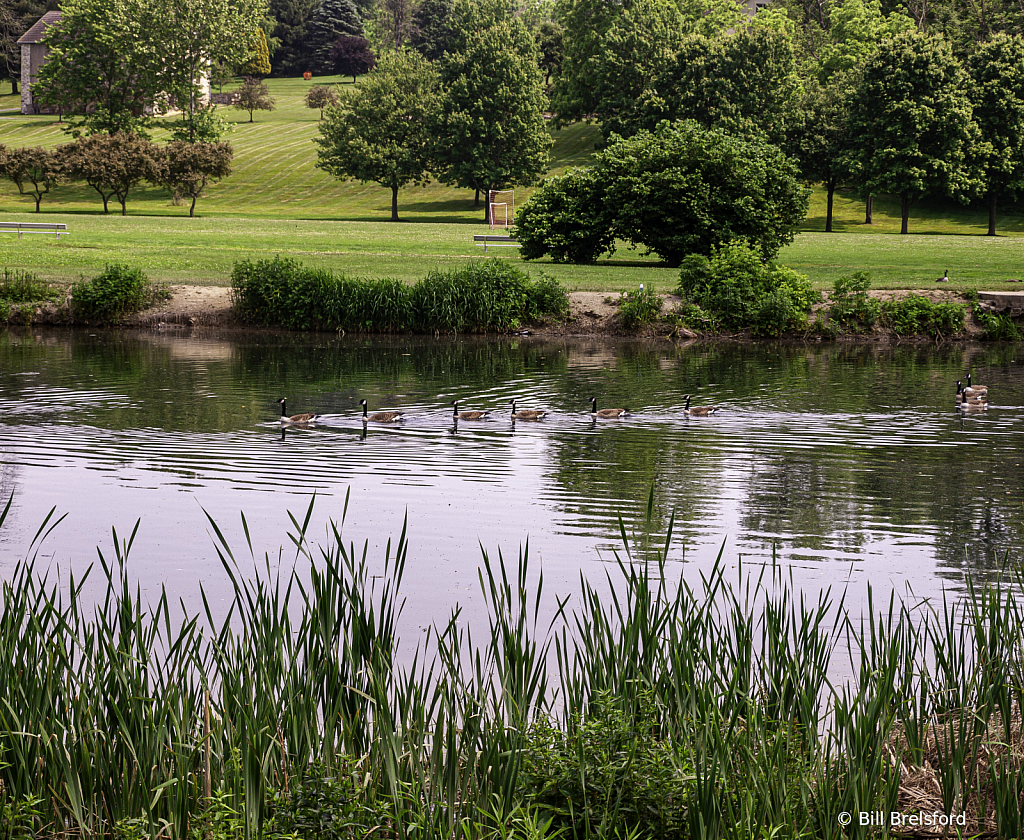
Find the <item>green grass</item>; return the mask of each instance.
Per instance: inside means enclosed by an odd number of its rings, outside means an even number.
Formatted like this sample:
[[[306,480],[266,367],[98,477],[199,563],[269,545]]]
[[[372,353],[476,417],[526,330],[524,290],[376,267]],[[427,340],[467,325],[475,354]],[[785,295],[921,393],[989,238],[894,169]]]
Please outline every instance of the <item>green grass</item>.
[[[471,235],[483,231],[482,208],[473,207],[473,194],[436,183],[401,190],[398,202],[403,223],[389,223],[390,191],[373,184],[341,182],[315,168],[319,110],[306,108],[303,98],[310,85],[339,82],[339,77],[267,80],[278,110],[257,113],[251,125],[247,112],[221,108],[235,129],[228,137],[236,152],[234,173],[197,203],[198,218],[189,220],[187,206],[174,206],[165,190],[143,187],[130,194],[127,219],[102,214],[99,196],[82,185],[63,185],[42,200],[43,216],[67,221],[72,234],[58,242],[43,236],[0,238],[0,266],[31,270],[47,280],[70,282],[113,262],[129,260],[158,282],[227,285],[234,261],[278,254],[359,277],[394,277],[410,283],[433,269],[446,269],[483,256]],[[1018,266],[1024,225],[1022,214],[1002,217],[999,238],[985,238],[986,212],[942,201],[913,208],[910,236],[900,237],[898,205],[884,196],[876,197],[873,226],[863,225],[863,201],[851,192],[836,195],[834,234],[823,235],[825,196],[815,190],[804,232],[780,255],[783,262],[808,275],[818,288],[828,288],[837,276],[859,270],[869,271],[876,288],[928,288],[948,268],[953,281],[947,288],[1020,288],[1004,281],[1024,273]],[[595,266],[566,266],[543,262],[523,264],[533,274],[543,269],[572,290],[623,291],[640,285],[666,292],[675,287],[678,273],[643,257],[642,252],[622,250]],[[0,97],[1,144],[51,146],[68,140],[53,116],[16,114],[20,98],[5,92]],[[553,133],[552,173],[588,163],[600,134],[598,127],[579,124]],[[12,184],[0,181],[0,212],[8,219],[36,220],[32,199],[19,196]],[[518,189],[515,201],[523,203],[533,190]],[[504,249],[500,257],[520,262],[513,249]],[[168,137],[163,128],[153,132],[157,141]]]

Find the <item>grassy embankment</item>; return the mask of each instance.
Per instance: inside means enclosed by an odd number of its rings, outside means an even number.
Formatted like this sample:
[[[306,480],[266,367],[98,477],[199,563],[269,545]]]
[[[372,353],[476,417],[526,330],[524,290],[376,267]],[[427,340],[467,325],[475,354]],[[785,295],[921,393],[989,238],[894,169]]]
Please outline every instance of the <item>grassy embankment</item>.
[[[280,253],[310,264],[364,277],[394,277],[410,283],[432,268],[449,268],[483,256],[471,235],[485,230],[470,193],[436,184],[403,190],[400,195],[401,225],[388,222],[390,191],[373,184],[343,183],[314,168],[319,112],[306,108],[302,98],[310,83],[300,80],[269,80],[278,107],[273,113],[259,112],[251,125],[245,112],[223,109],[224,116],[236,125],[228,138],[236,150],[235,173],[198,202],[199,218],[189,220],[186,206],[174,207],[165,191],[142,186],[129,196],[129,218],[102,215],[99,199],[88,187],[66,184],[44,198],[41,217],[31,212],[33,200],[19,196],[11,183],[0,183],[0,212],[5,220],[67,220],[72,233],[58,243],[47,237],[0,236],[0,266],[29,269],[46,279],[70,281],[115,261],[129,260],[160,282],[226,285],[235,261]],[[928,288],[948,268],[953,281],[947,288],[1021,288],[1004,282],[1019,275],[1024,216],[1003,217],[1000,238],[984,237],[986,218],[983,209],[944,204],[915,208],[909,237],[900,237],[898,205],[882,196],[875,201],[874,226],[863,226],[863,203],[852,194],[836,197],[836,234],[820,234],[824,226],[824,194],[815,190],[804,231],[781,258],[824,289],[840,274],[869,270],[877,288]],[[619,291],[642,283],[665,292],[675,286],[678,273],[643,258],[641,253],[624,250],[595,266],[562,266],[544,262],[523,264],[533,274],[543,269],[571,289]],[[0,143],[12,146],[58,144],[67,140],[55,118],[47,116],[24,117],[17,113],[18,97],[0,94]],[[596,127],[577,125],[553,134],[552,173],[587,162],[599,133]],[[520,261],[514,249],[503,249],[500,257]],[[517,202],[525,201],[531,190],[517,190]]]

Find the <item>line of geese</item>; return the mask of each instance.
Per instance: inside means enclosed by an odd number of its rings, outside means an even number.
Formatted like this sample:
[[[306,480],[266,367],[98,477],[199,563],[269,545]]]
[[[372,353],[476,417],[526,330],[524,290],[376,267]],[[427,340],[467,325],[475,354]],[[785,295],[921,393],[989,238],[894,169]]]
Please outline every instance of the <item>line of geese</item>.
[[[395,423],[404,419],[405,413],[397,410],[389,410],[368,414],[367,402],[364,398],[359,404],[363,408],[362,419],[363,423]],[[281,424],[306,425],[315,423],[323,415],[312,413],[287,415],[286,398],[281,398],[276,401],[281,407]],[[587,401],[591,404],[590,416],[595,419],[617,419],[631,416],[629,408],[610,408],[598,409],[596,397],[589,397]],[[541,421],[550,413],[543,410],[516,410],[516,400],[512,398],[510,416],[512,421]],[[454,400],[449,404],[453,407],[453,420],[476,421],[488,419],[494,412],[487,410],[478,410],[458,411],[458,401]],[[690,406],[691,397],[686,393],[685,398],[684,414],[689,417],[705,417],[713,415],[719,408],[708,406]]]
[[[957,380],[956,404],[961,411],[970,412],[984,411],[988,409],[988,396],[989,388],[985,385],[971,385],[971,373],[968,373],[966,386],[962,385],[961,380]]]

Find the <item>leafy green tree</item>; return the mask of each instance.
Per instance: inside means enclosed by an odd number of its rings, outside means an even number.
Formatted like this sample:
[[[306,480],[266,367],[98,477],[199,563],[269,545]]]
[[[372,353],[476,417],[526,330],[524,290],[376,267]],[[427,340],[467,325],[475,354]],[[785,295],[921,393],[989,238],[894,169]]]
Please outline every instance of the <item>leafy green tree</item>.
[[[978,46],[998,34],[1013,35],[1024,35],[1024,6],[1016,0],[989,0],[967,3],[956,0],[930,0],[926,3],[920,3],[920,12],[924,17],[927,31],[940,32],[951,45],[956,55],[970,56]]]
[[[352,75],[354,85],[357,76],[370,72],[376,64],[376,58],[367,39],[361,37],[345,36],[339,36],[332,49],[331,56],[334,71],[342,76]]]
[[[508,18],[476,32],[466,32],[461,51],[446,53],[439,63],[443,94],[434,129],[436,170],[441,181],[487,194],[489,190],[536,183],[546,170],[551,142],[543,117],[545,102],[533,39],[516,17]],[[490,207],[488,201],[485,216],[489,220]]]
[[[520,241],[520,254],[525,259],[537,259],[549,254],[555,262],[592,263],[604,254],[614,252],[614,222],[605,203],[602,184],[598,181],[597,170],[590,168],[581,168],[545,180],[540,188],[517,214],[513,233]]]
[[[238,90],[239,98],[233,107],[238,110],[247,111],[250,116],[250,124],[254,121],[254,110],[274,111],[275,107],[275,99],[270,95],[268,86],[260,79],[256,77],[246,77]]]
[[[16,42],[22,33],[20,22],[14,13],[13,9],[6,4],[0,4],[0,79],[9,79],[12,85],[12,92],[17,94],[20,75],[20,48]]]
[[[65,147],[59,146],[53,149],[35,147],[4,149],[0,146],[0,173],[16,185],[21,195],[30,195],[35,199],[36,211],[39,214],[42,197],[67,178]]]
[[[102,197],[105,213],[109,212],[109,199],[116,196],[121,206],[122,216],[127,216],[126,205],[130,191],[144,181],[159,183],[161,175],[161,152],[151,141],[135,134],[121,132],[114,134],[95,134],[78,138],[67,146],[67,163],[69,175],[74,179],[83,180]]]
[[[813,69],[815,74],[823,82],[836,73],[848,73],[861,69],[876,51],[883,40],[916,29],[913,20],[902,10],[883,13],[881,0],[845,0],[842,5],[830,8],[827,42],[821,46]]]
[[[317,167],[339,178],[377,183],[392,190],[391,221],[398,221],[398,190],[406,185],[426,183],[431,160],[432,144],[430,126],[437,101],[437,74],[428,61],[414,52],[384,53],[373,71],[364,78],[357,95],[343,97],[341,105],[328,111],[315,141],[319,146]]]
[[[973,94],[973,116],[980,129],[982,143],[979,149],[984,193],[988,204],[989,220],[987,235],[995,237],[997,208],[1000,197],[1015,198],[1024,190],[1024,38],[1000,34],[981,45],[967,62],[974,81]]]
[[[559,23],[548,20],[541,23],[535,33],[540,66],[545,75],[544,82],[546,87],[550,85],[552,74],[558,75],[562,63],[564,31]]]
[[[257,28],[252,36],[250,44],[250,54],[239,68],[239,75],[262,77],[270,75],[271,68],[268,44],[266,35],[262,28]]]
[[[163,87],[161,55],[154,49],[150,34],[146,29],[147,17],[144,0],[63,0],[61,21],[47,30],[43,40],[50,52],[33,88],[33,95],[41,104],[69,117],[67,131],[76,137],[83,132],[143,132],[152,121],[148,111],[167,88]]]
[[[194,217],[196,200],[204,195],[207,186],[230,175],[233,152],[231,145],[225,142],[216,143],[172,141],[163,149],[163,159],[160,163],[158,180],[176,195],[191,198],[190,217]]]
[[[327,74],[334,72],[331,52],[338,38],[342,36],[359,37],[363,36],[363,25],[353,0],[322,0],[320,6],[310,19],[306,44],[311,60],[310,68],[314,73]]]
[[[850,132],[853,149],[850,157],[866,193],[888,192],[899,196],[902,216],[901,233],[908,233],[909,211],[914,202],[927,195],[944,194],[964,198],[978,186],[977,173],[972,172],[970,156],[978,137],[978,128],[972,117],[969,76],[943,39],[914,32],[902,34],[883,43],[864,68],[863,79],[851,112]]]
[[[691,119],[708,128],[718,128],[743,137],[762,136],[777,144],[783,143],[795,110],[799,86],[791,40],[787,34],[771,28],[746,26],[728,35],[712,38],[697,34],[687,37],[654,84],[654,91],[637,106],[638,117],[629,127],[629,133],[638,128],[652,129],[662,120]]]
[[[172,139],[189,142],[213,143],[220,142],[224,136],[234,130],[234,124],[221,117],[216,106],[211,104],[202,107],[196,110],[190,120],[187,115],[169,127]]]
[[[340,100],[336,92],[332,87],[319,85],[311,87],[306,95],[305,99],[307,107],[320,110],[320,118],[322,121],[324,109],[328,107],[335,107],[340,104]]]

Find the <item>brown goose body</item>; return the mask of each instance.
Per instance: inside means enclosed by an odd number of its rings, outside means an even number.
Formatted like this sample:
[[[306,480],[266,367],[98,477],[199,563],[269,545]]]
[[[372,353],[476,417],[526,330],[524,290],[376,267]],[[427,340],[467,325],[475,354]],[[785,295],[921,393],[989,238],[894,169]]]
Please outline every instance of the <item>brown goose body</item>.
[[[373,422],[388,423],[402,421],[404,414],[400,411],[381,411],[368,416],[367,409],[367,403],[365,399],[359,402],[363,409],[363,422]]]
[[[592,407],[591,416],[598,419],[616,419],[629,416],[630,412],[627,408],[609,408],[598,410],[596,397],[590,397],[589,401]]]
[[[966,390],[970,396],[975,394],[986,397],[990,388],[986,385],[972,385],[970,372],[967,377],[967,385]]]
[[[305,413],[288,416],[286,414],[286,398],[280,398],[277,402],[281,407],[281,422],[293,424],[306,424],[315,422],[321,415],[312,413]]]
[[[512,407],[511,412],[511,416],[512,420],[536,421],[544,418],[548,412],[541,410],[528,410],[516,411],[516,402],[514,399],[510,401]]]
[[[704,417],[713,415],[719,408],[715,407],[702,406],[696,407],[691,407],[690,404],[691,397],[689,394],[685,395],[685,403],[684,412],[687,416],[694,417]]]
[[[457,400],[450,403],[453,407],[453,418],[459,420],[465,420],[469,421],[486,419],[490,413],[489,411],[474,410],[459,412]]]
[[[976,403],[978,404],[987,402],[987,397],[976,393],[971,393],[968,389],[963,387],[959,379],[957,382],[957,391],[955,399],[957,404],[968,403]]]

